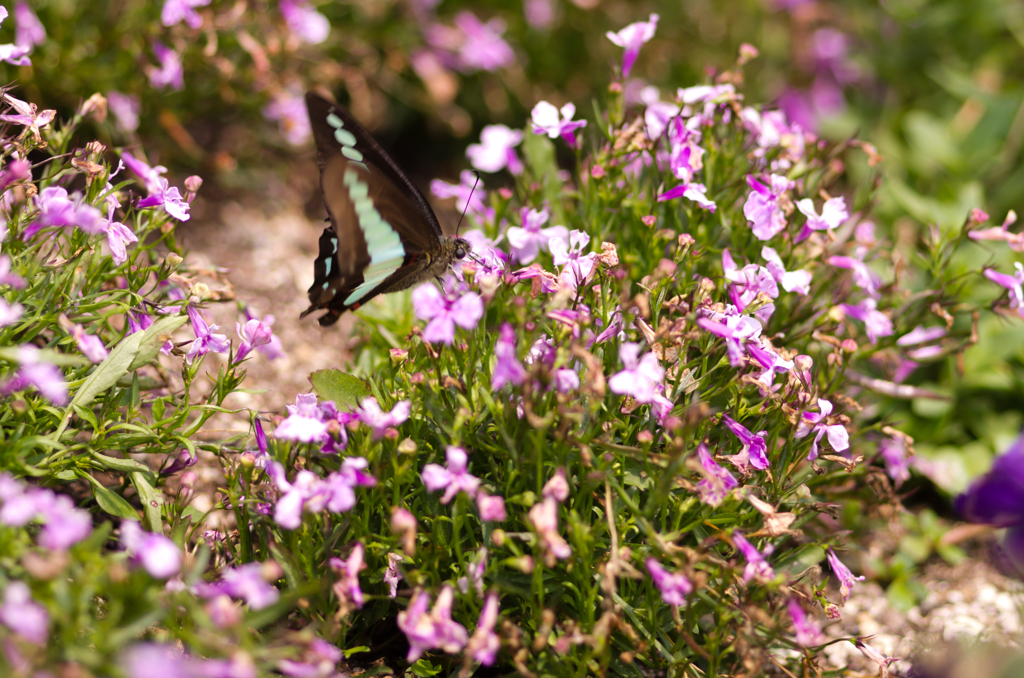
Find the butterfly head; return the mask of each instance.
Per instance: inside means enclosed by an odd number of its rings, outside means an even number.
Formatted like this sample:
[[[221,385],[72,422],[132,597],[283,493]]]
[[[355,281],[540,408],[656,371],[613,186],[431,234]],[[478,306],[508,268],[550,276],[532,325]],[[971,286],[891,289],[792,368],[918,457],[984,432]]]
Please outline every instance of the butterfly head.
[[[454,252],[454,259],[461,260],[471,253],[471,244],[466,240],[462,238],[455,238],[453,244]]]

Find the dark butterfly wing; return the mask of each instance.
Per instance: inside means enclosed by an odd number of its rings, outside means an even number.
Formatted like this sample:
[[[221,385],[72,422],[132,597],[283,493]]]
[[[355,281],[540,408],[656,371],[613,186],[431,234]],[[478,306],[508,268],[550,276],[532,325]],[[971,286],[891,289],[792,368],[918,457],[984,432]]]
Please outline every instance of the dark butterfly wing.
[[[357,308],[378,294],[396,286],[425,267],[440,250],[441,228],[427,201],[411,181],[366,130],[345,109],[309,92],[306,100],[317,148],[323,198],[331,223],[321,236],[318,256],[314,265],[314,282],[308,292],[311,305],[302,315],[321,309],[330,311],[319,319],[321,325],[332,325],[345,310]]]

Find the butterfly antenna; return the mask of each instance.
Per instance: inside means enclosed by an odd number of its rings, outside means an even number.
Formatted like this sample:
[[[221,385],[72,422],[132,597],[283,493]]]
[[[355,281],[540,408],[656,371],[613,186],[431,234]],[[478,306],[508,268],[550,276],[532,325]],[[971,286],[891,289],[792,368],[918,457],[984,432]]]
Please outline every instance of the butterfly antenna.
[[[456,236],[458,236],[461,224],[469,207],[470,202],[473,194],[480,181],[480,177],[479,172],[474,170],[473,173],[476,177],[474,184],[467,199],[465,209],[464,209],[456,228]]]

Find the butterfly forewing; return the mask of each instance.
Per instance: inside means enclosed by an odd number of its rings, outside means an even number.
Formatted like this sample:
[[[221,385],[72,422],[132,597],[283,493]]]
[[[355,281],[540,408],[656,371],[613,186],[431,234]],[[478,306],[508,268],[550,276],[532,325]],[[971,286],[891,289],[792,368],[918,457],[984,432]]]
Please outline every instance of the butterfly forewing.
[[[319,319],[322,325],[332,324],[345,310],[360,306],[376,295],[417,274],[440,248],[441,229],[425,198],[381,147],[345,110],[310,92],[306,98],[317,147],[324,202],[332,224],[321,237],[319,254],[314,266],[315,280],[309,291],[310,307],[303,315],[318,309],[327,309],[331,312]]]

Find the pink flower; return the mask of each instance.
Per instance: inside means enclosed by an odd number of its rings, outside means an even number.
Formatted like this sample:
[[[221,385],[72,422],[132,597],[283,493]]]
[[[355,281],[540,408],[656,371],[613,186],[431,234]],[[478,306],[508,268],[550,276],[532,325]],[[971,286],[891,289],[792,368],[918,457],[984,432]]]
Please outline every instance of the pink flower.
[[[749,457],[750,464],[756,468],[762,470],[768,467],[769,463],[765,438],[767,431],[760,431],[755,435],[728,415],[724,414],[722,419],[727,428],[738,437],[743,447],[742,454]]]
[[[20,367],[9,380],[0,384],[0,394],[6,395],[33,386],[54,405],[63,406],[68,403],[68,390],[61,370],[55,365],[45,362],[41,359],[39,349],[33,346],[27,345],[19,347],[19,357]],[[20,315],[19,307],[14,307],[11,312],[15,312]]]
[[[19,290],[25,287],[25,280],[20,276],[11,272],[11,267],[12,261],[10,257],[6,255],[0,255],[0,285],[8,285]]]
[[[309,443],[323,442],[328,437],[328,428],[315,394],[297,394],[295,404],[287,407],[289,416],[278,425],[273,435],[278,438]]]
[[[428,491],[433,492],[445,488],[445,493],[441,499],[441,504],[448,504],[460,491],[472,497],[479,488],[480,480],[467,472],[468,456],[463,448],[449,445],[446,449],[447,469],[437,464],[427,464],[424,468],[421,477]]]
[[[698,446],[698,458],[703,472],[704,478],[697,483],[697,489],[702,501],[712,507],[717,507],[723,502],[729,491],[739,484],[730,472],[715,462],[706,446],[701,442]]]
[[[192,29],[199,29],[202,25],[202,17],[194,8],[209,5],[211,0],[165,0],[161,15],[161,22],[166,27],[171,27],[183,21]]]
[[[363,399],[357,411],[360,421],[373,429],[373,440],[380,440],[389,428],[399,426],[409,419],[411,411],[411,401],[407,400],[400,401],[395,404],[391,411],[387,413],[383,412],[375,398],[369,397]]]
[[[398,626],[406,636],[410,646],[406,661],[415,662],[426,650],[438,648],[447,653],[452,654],[459,652],[467,643],[468,635],[464,627],[451,619],[451,609],[454,593],[452,587],[446,585],[442,589],[432,610],[428,613],[427,609],[430,604],[430,595],[421,591],[414,596],[407,609],[398,614]]]
[[[506,28],[504,21],[496,17],[485,23],[481,22],[474,14],[468,11],[460,11],[453,21],[463,36],[458,52],[458,61],[462,71],[467,73],[480,70],[487,71],[494,71],[512,64],[516,58],[510,46],[501,37]]]
[[[327,18],[310,6],[308,0],[281,0],[279,7],[282,15],[290,31],[307,44],[319,44],[325,41],[330,33],[330,24]]]
[[[647,558],[645,565],[655,584],[661,593],[663,601],[667,604],[679,607],[685,604],[685,599],[693,590],[692,584],[682,573],[670,573],[655,558]]]
[[[597,255],[592,252],[587,254],[583,253],[590,241],[590,236],[582,231],[574,230],[569,233],[569,248],[561,237],[555,237],[550,240],[549,245],[554,265],[563,267],[559,276],[570,288],[575,289],[580,285],[586,283],[594,269]]]
[[[368,466],[368,461],[361,457],[350,457],[343,459],[340,470],[329,474],[325,481],[327,498],[326,508],[333,513],[342,513],[351,510],[357,502],[354,490],[356,486],[371,487],[376,486],[378,480],[372,475],[365,472]]]
[[[127,245],[138,242],[136,234],[123,224],[112,220],[113,210],[108,213],[107,226],[107,242],[110,249],[112,258],[117,265],[121,265],[127,262],[128,258],[127,249]]]
[[[522,172],[523,166],[514,149],[522,140],[522,132],[518,130],[513,130],[504,125],[489,125],[484,127],[481,133],[481,144],[471,144],[467,149],[466,154],[473,166],[480,171],[491,172],[497,172],[507,167],[511,173],[517,175]]]
[[[812,278],[811,274],[805,270],[800,270],[789,272],[785,270],[782,260],[773,248],[764,245],[762,249],[762,257],[767,263],[766,268],[774,279],[788,292],[795,292],[802,295],[807,295]]]
[[[541,502],[534,505],[528,512],[528,516],[539,536],[543,548],[548,558],[553,563],[555,558],[560,559],[568,559],[572,554],[572,548],[558,532],[558,500],[553,496],[547,496]]]
[[[263,116],[269,120],[278,121],[280,131],[289,144],[296,146],[303,146],[311,138],[311,130],[308,113],[304,97],[297,92],[290,89],[282,89],[276,93],[263,110]]]
[[[575,130],[586,126],[587,120],[572,121],[576,111],[574,104],[569,103],[562,107],[561,111],[551,104],[545,101],[540,101],[533,109],[531,113],[533,132],[537,134],[547,134],[552,140],[560,136],[573,148],[578,147],[574,132]]]
[[[877,304],[876,300],[872,298],[866,298],[856,305],[844,304],[839,305],[845,313],[858,320],[865,323],[865,330],[872,344],[876,344],[878,338],[892,335],[894,331],[891,320],[883,313],[876,310]]]
[[[102,362],[107,357],[108,352],[101,339],[96,336],[86,334],[83,328],[79,325],[74,325],[71,332],[73,338],[82,354],[95,364]]]
[[[744,205],[744,215],[751,224],[752,231],[759,240],[769,240],[783,230],[787,225],[785,213],[779,203],[780,198],[788,190],[794,187],[795,183],[783,176],[771,174],[771,189],[764,185],[751,176],[747,175],[747,183],[754,190],[748,197]]]
[[[910,332],[902,336],[896,341],[896,345],[901,346],[910,346],[928,342],[943,338],[947,333],[946,329],[940,326],[935,326],[928,328],[918,325]]]
[[[1010,249],[1016,252],[1024,251],[1024,233],[1011,233],[1007,229],[1016,222],[1017,218],[1015,211],[1009,210],[1002,226],[985,229],[970,230],[968,236],[972,239],[977,241],[986,240],[1001,241],[1006,242]]]
[[[20,304],[16,303],[12,304],[8,304],[5,299],[0,298],[0,328],[11,325],[20,319],[24,312],[24,307]]]
[[[545,484],[542,489],[542,497],[552,497],[559,502],[564,502],[568,497],[570,493],[570,487],[566,478],[564,467],[559,467],[554,474]]]
[[[511,253],[523,265],[531,263],[537,256],[540,251],[548,251],[551,239],[557,238],[568,239],[568,229],[563,226],[556,226],[545,228],[541,228],[549,219],[548,210],[524,209],[520,211],[522,227],[510,227],[507,232]]]
[[[787,604],[788,609],[793,621],[795,637],[797,644],[806,647],[816,646],[824,643],[826,639],[816,621],[807,616],[799,602],[794,598],[790,598]]]
[[[4,590],[3,603],[0,607],[0,621],[15,633],[31,643],[42,645],[46,643],[48,636],[49,617],[46,608],[33,600],[30,589],[24,582],[17,580],[11,580]]]
[[[828,550],[828,561],[834,575],[839,579],[841,586],[841,593],[844,604],[848,599],[853,585],[858,581],[865,581],[865,576],[855,577],[851,572],[839,559],[830,547]]]
[[[109,91],[106,95],[109,111],[113,114],[116,124],[122,131],[127,133],[134,132],[139,127],[139,115],[141,107],[138,97],[127,95],[117,91]]]
[[[227,352],[230,347],[230,342],[225,335],[214,333],[220,327],[216,325],[208,325],[195,305],[189,303],[187,311],[189,318],[196,336],[190,345],[185,357],[186,364],[191,365],[194,359],[210,352],[223,353]]]
[[[742,268],[737,267],[728,249],[724,249],[722,254],[723,270],[726,279],[732,283],[729,288],[730,296],[737,310],[741,313],[763,293],[773,299],[778,298],[779,292],[777,284],[771,273],[767,269],[756,264],[750,264]],[[753,315],[766,324],[775,310],[774,304],[768,303],[758,308]]]
[[[460,184],[450,184],[444,181],[437,179],[432,180],[430,184],[431,193],[439,199],[456,198],[456,209],[474,216],[485,217],[493,211],[485,205],[486,193],[482,182],[470,170],[465,170],[460,173]]]
[[[484,314],[483,301],[477,293],[470,291],[464,283],[458,283],[450,275],[444,282],[445,291],[443,293],[432,283],[423,284],[413,291],[413,305],[416,316],[429,321],[422,334],[424,341],[451,345],[454,341],[456,325],[468,330],[474,329]]]
[[[499,599],[497,593],[490,593],[487,597],[479,618],[477,628],[467,644],[467,652],[477,661],[486,666],[494,665],[497,653],[500,649],[500,639],[494,631],[495,626],[498,619]]]
[[[828,260],[829,264],[836,267],[851,270],[853,273],[853,280],[856,285],[865,291],[866,294],[874,298],[878,296],[878,290],[882,283],[881,277],[867,266],[862,259],[845,256],[831,256]]]
[[[1010,304],[1010,309],[1017,309],[1022,318],[1024,318],[1024,291],[1022,291],[1022,283],[1024,283],[1024,266],[1019,262],[1015,262],[1016,273],[1012,275],[997,272],[993,269],[985,269],[984,274],[986,278],[1009,290]]]
[[[81,194],[77,193],[69,196],[65,188],[50,185],[34,197],[33,202],[39,211],[32,223],[23,231],[22,238],[26,241],[32,238],[40,229],[55,226],[76,226],[85,232],[94,235],[104,233],[108,227],[99,210],[85,202]]]
[[[831,230],[837,228],[849,218],[844,199],[840,196],[826,201],[823,206],[821,216],[816,213],[813,202],[810,198],[800,200],[796,204],[798,210],[806,216],[807,220],[802,231],[796,238],[796,242],[806,239],[813,231],[824,230]]]
[[[747,561],[743,577],[745,583],[753,579],[762,582],[767,582],[775,577],[775,573],[766,560],[766,556],[770,555],[773,550],[771,546],[767,547],[762,555],[742,534],[734,530],[732,534],[732,539],[737,549],[743,554]]]
[[[15,4],[14,13],[14,18],[16,26],[15,45],[24,48],[30,48],[45,42],[46,36],[45,28],[28,4],[24,0],[20,0]]]
[[[492,374],[491,387],[494,392],[500,389],[509,382],[514,385],[522,384],[526,377],[526,373],[516,353],[515,335],[512,326],[508,323],[503,323],[498,340],[495,346],[496,365]]]
[[[388,584],[389,588],[389,598],[396,598],[397,594],[398,582],[402,579],[402,575],[397,566],[398,562],[402,561],[404,558],[400,553],[389,553],[387,557],[388,563],[382,579],[384,583]]]
[[[236,354],[234,361],[237,363],[242,361],[254,348],[265,345],[270,343],[272,339],[272,332],[270,326],[259,320],[255,319],[247,320],[244,325],[236,323],[236,332],[242,341]]]
[[[607,32],[606,37],[617,46],[624,48],[622,71],[623,78],[628,77],[642,45],[652,39],[655,33],[659,16],[652,13],[647,22],[637,22],[629,25],[617,32]]]
[[[608,380],[608,386],[612,392],[622,395],[632,395],[637,402],[647,404],[652,403],[664,378],[665,370],[660,365],[656,356],[652,353],[648,353],[640,360],[639,355],[642,346],[637,343],[625,343],[620,345],[619,352],[619,357],[623,364],[625,369],[611,376]]]
[[[159,68],[147,65],[146,69],[150,84],[155,88],[162,89],[169,87],[174,90],[180,90],[184,88],[182,63],[179,55],[159,42],[153,42],[153,51],[159,63]]]
[[[121,544],[133,559],[140,563],[149,574],[156,578],[165,579],[178,573],[181,567],[182,559],[182,552],[173,541],[161,534],[150,533],[143,530],[137,521],[127,520],[121,523]]]
[[[895,436],[886,438],[877,445],[886,466],[886,471],[898,489],[910,477],[909,466],[905,444],[901,437]]]
[[[804,412],[795,434],[795,438],[803,438],[808,436],[812,431],[816,434],[807,458],[809,461],[817,458],[819,450],[818,445],[823,436],[827,435],[830,444],[835,451],[841,452],[849,448],[849,434],[841,424],[828,425],[825,423],[832,411],[833,407],[830,401],[818,398],[819,413]]]
[[[204,598],[213,598],[220,595],[224,595],[245,600],[252,610],[259,610],[271,606],[279,600],[279,592],[277,588],[266,581],[265,576],[274,570],[280,577],[280,568],[272,561],[268,561],[265,567],[264,563],[254,562],[224,570],[220,581],[212,583],[200,582],[197,586],[197,594]]]
[[[349,602],[360,610],[364,604],[364,597],[359,584],[358,573],[366,567],[363,560],[364,556],[364,547],[362,543],[357,541],[353,547],[347,561],[334,557],[329,560],[330,568],[340,575],[340,579],[334,584],[333,589],[341,602],[341,607],[345,608]]]
[[[481,520],[485,522],[504,522],[507,518],[504,498],[496,495],[489,495],[482,491],[478,491],[476,498]]]
[[[680,197],[683,197],[697,203],[701,207],[714,213],[717,207],[715,202],[707,198],[706,193],[707,189],[705,185],[698,183],[684,183],[658,195],[657,201],[662,202]]]

